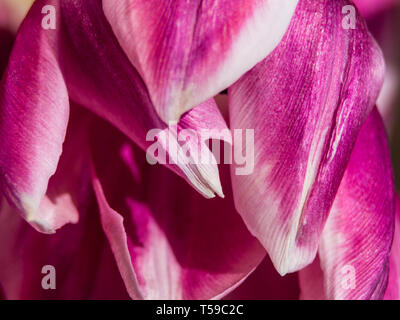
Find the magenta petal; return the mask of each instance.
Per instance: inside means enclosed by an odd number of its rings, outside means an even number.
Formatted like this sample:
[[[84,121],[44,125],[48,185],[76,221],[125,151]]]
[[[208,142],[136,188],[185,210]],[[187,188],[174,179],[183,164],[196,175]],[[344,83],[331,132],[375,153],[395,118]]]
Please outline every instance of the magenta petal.
[[[2,192],[7,198],[23,215],[26,219],[44,231],[52,230],[53,226],[47,225],[38,215],[38,210],[46,191],[49,178],[55,172],[61,152],[66,130],[69,113],[69,106],[67,90],[61,70],[59,66],[58,55],[53,49],[56,44],[56,32],[50,31],[45,34],[40,23],[42,16],[39,6],[34,6],[29,15],[22,25],[13,50],[8,67],[3,79],[0,90],[0,181]]]
[[[359,9],[363,16],[368,18],[373,16],[377,14],[386,9],[390,8],[399,3],[400,3],[399,0],[378,0],[380,1],[372,0],[354,0],[355,3]]]
[[[80,210],[80,220],[78,224],[66,226],[55,234],[51,235],[41,234],[32,228],[18,216],[14,209],[10,208],[4,200],[1,205],[0,218],[0,288],[2,288],[5,299],[129,299],[108,243],[101,228],[96,205],[93,198],[88,203],[87,210]],[[56,273],[56,290],[43,290],[41,283],[43,277],[42,268],[47,265],[54,266]]]
[[[236,175],[237,164],[233,166],[232,175],[235,204],[250,230],[264,245],[278,271],[283,274],[301,269],[313,261],[317,250],[320,236],[360,128],[374,104],[383,78],[383,59],[380,51],[368,32],[361,16],[357,14],[356,30],[342,28],[342,8],[349,1],[301,0],[286,34],[273,53],[251,70],[229,89],[231,129],[254,129],[255,139],[255,171],[249,175]]]
[[[269,54],[280,41],[290,21],[298,0],[242,0],[238,1],[222,0],[193,1],[179,0],[172,1],[156,0],[143,1],[137,0],[126,0],[117,2],[110,0],[102,0],[104,11],[122,47],[143,78],[158,113],[165,122],[178,120],[181,115],[190,108],[212,97],[233,83],[243,74]]]
[[[317,287],[324,289],[318,290],[324,299],[381,299],[385,293],[389,271],[389,254],[393,238],[394,224],[394,185],[390,154],[383,122],[377,110],[374,109],[360,131],[358,138],[338,191],[328,219],[321,237],[319,252],[320,273],[315,265],[299,272],[302,280],[302,296],[306,299],[315,298]]]
[[[65,56],[64,64],[69,93],[72,99],[107,120],[124,133],[145,151],[152,142],[146,141],[146,134],[152,129],[160,129],[168,131],[168,127],[158,116],[152,104],[146,87],[141,78],[120,47],[104,15],[100,2],[89,0],[82,2],[63,2],[61,6],[63,17],[69,23],[64,25],[65,33],[62,43],[62,51]],[[206,197],[213,197],[215,193],[222,195],[218,172],[218,168],[214,165],[202,166],[202,164],[194,165],[178,164],[168,166],[184,178],[195,188]],[[202,129],[227,129],[226,124],[219,112],[214,100],[209,99],[192,110],[178,123],[178,127],[188,127],[196,131]],[[191,145],[193,151],[199,146]],[[164,146],[167,153],[171,150]],[[203,152],[208,152],[207,148],[203,148]]]
[[[234,209],[229,186],[229,172],[223,169],[224,184],[226,195],[225,199],[217,198],[208,200],[198,194],[183,181],[164,167],[148,165],[143,152],[133,146],[117,132],[113,132],[109,126],[105,124],[96,129],[107,133],[107,139],[103,143],[113,147],[105,151],[94,136],[92,140],[94,171],[97,175],[94,182],[97,197],[100,208],[103,227],[112,248],[123,279],[132,298],[159,299],[205,299],[221,297],[238,285],[263,259],[265,252],[256,239],[249,234],[240,217]]]
[[[391,249],[389,261],[389,272],[388,285],[384,297],[385,300],[400,300],[400,197],[396,195],[396,202],[395,225],[395,230],[392,247]]]
[[[79,219],[79,209],[81,204],[89,196],[91,191],[90,158],[87,148],[87,132],[90,128],[90,115],[80,107],[75,105],[71,105],[71,114],[66,137],[63,146],[63,151],[59,160],[56,172],[50,179],[47,188],[46,193],[36,213],[34,221],[29,221],[35,228],[42,232],[49,233],[53,233],[58,229],[68,223],[77,223]]]
[[[71,104],[71,114],[63,149],[56,173],[51,177],[46,195],[38,212],[45,222],[55,220],[55,225],[66,216],[74,217],[76,224],[66,226],[55,234],[45,235],[34,230],[19,217],[12,208],[8,206],[6,201],[2,198],[0,214],[0,285],[4,290],[5,298],[10,299],[104,299],[129,298],[100,222],[99,211],[92,187],[92,180],[88,140],[90,131],[93,124],[98,118],[82,108]],[[42,269],[44,265],[53,265],[56,270],[56,290],[44,290],[41,285]],[[102,131],[95,131],[97,138],[100,142],[106,139]]]

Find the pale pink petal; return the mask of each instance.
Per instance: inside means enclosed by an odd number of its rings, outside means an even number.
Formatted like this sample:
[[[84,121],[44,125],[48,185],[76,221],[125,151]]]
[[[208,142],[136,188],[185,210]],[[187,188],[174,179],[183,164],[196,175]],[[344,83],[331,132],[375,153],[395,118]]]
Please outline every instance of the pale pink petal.
[[[246,175],[237,175],[239,164],[235,163],[232,168],[232,176],[235,204],[251,232],[260,240],[267,250],[278,272],[282,274],[297,271],[313,261],[317,251],[320,235],[345,169],[360,128],[374,104],[381,86],[384,68],[381,52],[368,32],[361,16],[357,14],[356,28],[347,30],[342,27],[342,7],[351,2],[342,0],[301,0],[286,34],[273,53],[251,70],[229,89],[231,129],[254,129],[255,141],[254,146],[255,164],[253,173]],[[234,142],[235,149],[241,147]]]
[[[200,299],[219,298],[237,286],[255,268],[266,254],[256,239],[249,234],[240,217],[234,209],[229,186],[229,174],[226,165],[222,171],[226,197],[207,200],[197,193],[178,177],[164,167],[148,165],[144,153],[130,144],[123,136],[104,123],[97,130],[107,132],[107,139],[100,143],[93,136],[92,143],[94,170],[96,174],[94,184],[101,212],[102,223],[119,266],[121,274],[132,298],[159,299]],[[110,146],[106,151],[102,145]]]
[[[171,1],[157,0],[146,1],[134,0],[125,0],[117,2],[110,0],[102,0],[104,11],[122,47],[143,78],[158,113],[165,122],[178,120],[183,113],[192,107],[212,97],[230,85],[242,75],[269,54],[280,41],[290,21],[298,0],[241,0],[237,1],[223,0],[190,1],[182,0]]]
[[[319,261],[315,261],[312,266],[300,271],[302,295],[304,299],[314,298],[319,295],[320,299],[382,299],[386,289],[389,271],[389,254],[393,238],[394,224],[394,183],[390,155],[384,126],[378,111],[374,109],[361,130],[337,194],[322,235],[319,250]],[[320,287],[324,290],[315,290]]]

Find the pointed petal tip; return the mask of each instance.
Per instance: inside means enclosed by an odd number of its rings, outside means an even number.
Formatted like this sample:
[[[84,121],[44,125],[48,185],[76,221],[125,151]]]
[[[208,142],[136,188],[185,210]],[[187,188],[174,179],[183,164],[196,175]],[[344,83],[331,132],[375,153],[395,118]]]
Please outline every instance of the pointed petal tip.
[[[385,129],[381,118],[376,108],[370,114],[358,136],[357,141],[348,164],[323,231],[319,246],[318,257],[311,266],[300,272],[303,299],[358,299],[381,299],[385,293],[388,276],[388,259],[393,238],[394,220],[393,214],[394,208],[394,182],[389,149]]]
[[[25,195],[21,195],[18,199],[18,202],[13,199],[8,200],[10,206],[16,207],[21,216],[38,231],[42,233],[52,233],[52,228],[50,228],[44,223],[38,220],[37,219],[37,213],[39,209],[40,202],[33,197]]]
[[[273,262],[275,268],[279,275],[283,277],[289,274],[297,272],[311,264],[314,260],[316,254],[312,254],[306,257],[299,257],[294,246],[291,253],[289,249],[286,254],[287,255],[282,255],[282,257],[278,263]]]
[[[22,218],[28,223],[36,230],[41,233],[46,234],[54,234],[56,230],[45,220],[41,219],[38,216],[39,205],[37,203],[39,202],[28,196],[21,196],[17,204],[12,200],[8,200],[7,206],[16,208]]]
[[[65,194],[57,198],[57,200],[53,201],[46,196],[37,205],[38,201],[34,200],[30,197],[26,196],[22,196],[20,199],[19,206],[15,207],[25,221],[29,223],[34,229],[43,234],[54,234],[59,229],[68,224],[76,224],[79,220],[79,214],[69,194]],[[11,206],[15,206],[13,202],[9,202]]]
[[[278,44],[285,32],[299,0],[290,0],[274,1],[270,0],[254,1],[240,1],[236,3],[227,0],[221,1],[176,1],[171,5],[164,1],[157,0],[145,2],[134,0],[121,2],[116,5],[114,1],[102,0],[103,11],[118,41],[132,63],[141,75],[148,89],[151,99],[160,118],[167,122],[169,120],[178,120],[181,114],[203,101],[212,97],[233,83],[271,52]]]
[[[44,224],[43,221],[39,221],[34,218],[26,218],[25,220],[37,231],[41,233],[51,235],[51,234],[55,234],[57,230],[52,228],[48,225]]]
[[[222,198],[224,198],[224,195],[219,175],[218,166],[216,165],[211,167],[201,166],[203,165],[198,165],[198,169],[200,177],[205,188],[207,188],[212,195],[212,199],[213,198],[217,195]]]
[[[213,175],[206,180],[206,181],[209,186],[211,191],[217,195],[222,198],[224,198],[224,196],[220,179],[219,174],[218,172],[216,175]]]

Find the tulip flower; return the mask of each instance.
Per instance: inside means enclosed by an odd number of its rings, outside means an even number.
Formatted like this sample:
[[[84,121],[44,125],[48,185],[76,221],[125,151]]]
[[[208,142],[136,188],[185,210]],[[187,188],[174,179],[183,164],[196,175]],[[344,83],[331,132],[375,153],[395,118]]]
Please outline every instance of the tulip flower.
[[[0,186],[3,197],[0,218],[0,283],[5,298],[117,298],[148,299],[217,299],[226,296],[243,283],[260,264],[270,262],[280,276],[299,271],[301,297],[336,299],[380,299],[387,295],[395,296],[396,279],[395,254],[391,250],[395,225],[395,195],[391,161],[383,123],[375,105],[383,81],[384,65],[382,54],[353,3],[346,0],[180,1],[36,0],[19,29],[11,56],[0,86]],[[218,158],[208,140],[233,148],[234,157],[254,151],[254,171],[244,172],[240,163],[223,164],[195,160]],[[170,161],[155,165],[149,163],[148,152],[156,140],[159,154],[164,152]],[[228,122],[213,98],[226,88],[228,93]],[[46,265],[56,270],[57,278],[53,289],[42,286]],[[254,144],[246,144],[234,133],[246,131],[254,132]],[[179,138],[188,132],[192,133],[184,143]],[[152,142],[147,138],[154,128],[156,133]]]

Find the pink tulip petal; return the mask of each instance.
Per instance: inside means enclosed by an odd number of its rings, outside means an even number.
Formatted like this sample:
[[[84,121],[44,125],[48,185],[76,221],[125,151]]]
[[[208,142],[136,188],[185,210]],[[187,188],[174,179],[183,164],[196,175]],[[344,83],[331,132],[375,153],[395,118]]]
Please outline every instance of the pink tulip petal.
[[[326,0],[301,0],[287,32],[282,41],[272,54],[250,71],[229,89],[231,129],[255,129],[255,171],[249,175],[235,175],[237,164],[232,167],[232,179],[236,206],[250,230],[261,242],[267,250],[278,272],[282,274],[297,271],[313,261],[316,254],[321,233],[360,128],[374,104],[383,78],[383,59],[380,51],[369,34],[361,15],[356,16],[356,30],[342,28],[342,8],[348,1]]]
[[[178,120],[183,113],[192,107],[212,97],[233,83],[243,74],[268,55],[280,41],[290,21],[298,0],[283,0],[279,1],[267,0],[236,1],[224,0],[189,1],[183,0],[175,1],[153,0],[149,1],[129,0],[120,1],[102,0],[104,11],[122,47],[143,78],[158,113],[165,122]]]
[[[390,155],[384,126],[378,111],[374,109],[363,126],[358,138],[338,191],[328,219],[321,237],[319,252],[320,273],[315,265],[299,272],[302,280],[302,296],[306,299],[315,298],[316,292],[312,287],[324,288],[322,299],[381,299],[385,293],[388,277],[389,255],[393,237],[394,223],[394,183]]]
[[[107,139],[100,144],[94,136],[92,140],[94,171],[98,176],[93,180],[101,212],[102,223],[119,266],[121,274],[132,298],[159,299],[200,299],[219,298],[238,285],[263,259],[265,252],[256,239],[249,234],[240,217],[234,209],[229,186],[229,174],[225,165],[223,172],[224,186],[227,193],[225,199],[217,198],[210,200],[203,198],[178,177],[165,168],[158,166],[148,166],[144,153],[130,144],[126,139],[105,123],[93,131],[107,132]],[[105,151],[103,145],[111,146]]]
[[[56,44],[56,34],[53,30],[44,33],[40,23],[42,15],[41,8],[36,5],[22,25],[13,50],[8,67],[3,79],[0,90],[0,181],[2,192],[26,219],[45,231],[54,228],[41,220],[38,210],[46,191],[49,178],[55,172],[61,152],[66,130],[69,113],[68,95],[56,53],[53,49]],[[64,217],[67,221],[72,218]]]
[[[400,197],[396,195],[396,203],[395,226],[395,232],[389,260],[389,272],[388,285],[384,297],[385,300],[400,300]]]

